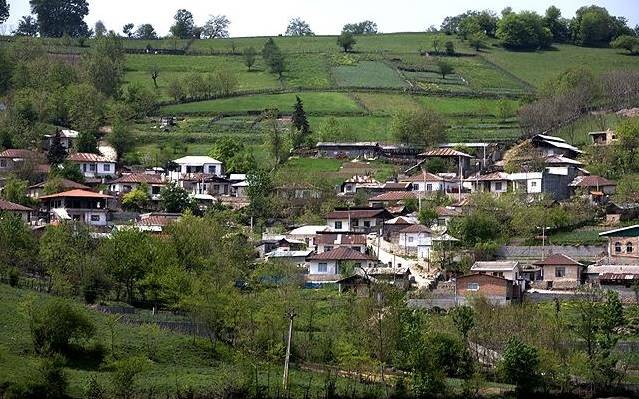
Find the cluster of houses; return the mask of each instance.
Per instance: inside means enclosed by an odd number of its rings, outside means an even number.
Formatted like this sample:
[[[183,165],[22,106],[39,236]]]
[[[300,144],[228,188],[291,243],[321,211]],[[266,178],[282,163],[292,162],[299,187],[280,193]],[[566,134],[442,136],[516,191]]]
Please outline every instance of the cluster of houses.
[[[368,205],[337,208],[325,215],[325,225],[300,226],[284,234],[265,234],[255,246],[257,256],[263,260],[293,263],[299,267],[309,287],[335,283],[343,290],[352,290],[360,294],[368,293],[371,281],[386,281],[405,289],[412,287],[427,288],[438,295],[459,298],[479,294],[502,301],[520,300],[526,292],[572,292],[583,284],[599,284],[617,287],[628,296],[639,281],[639,225],[601,233],[609,240],[607,253],[596,262],[585,262],[560,253],[550,254],[532,262],[522,262],[508,259],[474,263],[466,275],[449,277],[437,264],[445,252],[454,253],[457,239],[449,234],[447,227],[452,219],[462,216],[472,192],[488,192],[498,195],[511,191],[535,196],[545,194],[558,201],[581,195],[587,196],[594,202],[607,205],[610,222],[639,217],[639,207],[609,201],[617,185],[603,177],[591,175],[577,159],[582,151],[560,138],[541,134],[532,137],[518,146],[530,150],[516,153],[517,147],[505,153],[499,145],[488,143],[451,143],[423,152],[406,146],[383,146],[378,143],[318,143],[318,154],[325,157],[369,159],[385,157],[409,166],[404,173],[382,183],[369,176],[355,175],[345,180],[336,190],[336,195],[349,199],[364,194]],[[127,217],[121,211],[120,200],[129,192],[144,187],[152,204],[160,204],[163,187],[175,183],[201,205],[219,203],[238,209],[249,204],[246,194],[248,183],[244,174],[226,174],[222,162],[207,156],[187,156],[171,161],[166,168],[138,168],[118,166],[115,159],[105,155],[71,152],[77,132],[63,131],[55,134],[69,154],[66,162],[77,165],[84,178],[82,183],[61,179],[59,192],[47,194],[44,179],[50,170],[43,153],[29,150],[11,149],[0,152],[0,176],[29,167],[42,181],[28,188],[28,194],[39,206],[32,208],[0,200],[0,211],[15,213],[34,226],[74,219],[98,228],[116,226]],[[135,226],[144,232],[159,233],[168,224],[180,218],[179,214],[152,212],[134,216]],[[415,208],[421,208],[422,202],[436,195],[451,197],[453,204],[435,208],[436,218],[426,225],[419,222]],[[593,145],[607,145],[617,140],[613,131],[591,133]],[[446,170],[436,173],[428,170],[435,161]],[[517,168],[508,167],[505,159],[516,159]],[[45,136],[45,149],[50,147],[53,136]]]

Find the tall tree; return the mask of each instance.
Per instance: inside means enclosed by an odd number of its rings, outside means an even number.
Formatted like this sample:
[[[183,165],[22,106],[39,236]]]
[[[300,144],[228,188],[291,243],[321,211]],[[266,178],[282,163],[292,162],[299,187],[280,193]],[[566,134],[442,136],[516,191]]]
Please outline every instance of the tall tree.
[[[8,2],[5,0],[0,0],[0,24],[4,23],[8,18],[9,17],[10,5],[6,3]]]
[[[244,63],[247,67],[250,72],[252,67],[255,64],[257,56],[257,51],[252,47],[248,47],[250,48],[246,48],[243,52],[244,59]]]
[[[274,186],[271,176],[267,171],[261,169],[250,172],[247,176],[248,187],[247,188],[247,194],[250,200],[250,208],[254,217],[259,218],[267,218],[270,214],[270,200],[273,194]]]
[[[359,35],[378,34],[378,28],[376,23],[370,20],[366,20],[358,23],[350,23],[343,26],[342,32],[346,32],[355,35]]]
[[[133,139],[128,130],[129,126],[126,120],[119,115],[113,120],[112,127],[112,131],[107,135],[107,139],[109,143],[113,146],[119,158],[122,158],[126,152],[130,149],[133,143]]]
[[[314,36],[314,34],[310,27],[310,25],[305,21],[298,17],[297,17],[290,20],[285,33],[286,36]]]
[[[33,37],[37,36],[39,28],[37,21],[34,17],[28,15],[23,17],[18,23],[18,27],[13,33],[14,35],[19,36],[28,36]]]
[[[447,74],[448,75],[454,73],[454,68],[451,63],[441,58],[437,60],[437,66],[440,74],[442,75],[442,79],[445,79]]]
[[[291,143],[293,148],[298,148],[306,143],[310,134],[310,126],[306,114],[304,110],[302,101],[299,96],[296,96],[296,103],[294,107],[294,111],[292,115],[292,128]]]
[[[229,38],[229,32],[230,20],[224,15],[216,15],[214,16],[210,16],[209,20],[205,24],[202,28],[202,35],[206,38],[210,39],[219,38]]]
[[[286,144],[278,120],[279,110],[272,110],[267,112],[264,116],[263,124],[265,132],[268,137],[268,142],[270,153],[274,160],[276,167],[280,165],[283,159],[286,155]]]
[[[570,35],[569,26],[569,21],[561,16],[561,10],[555,6],[551,6],[545,11],[544,21],[544,25],[549,29],[553,36],[553,41],[561,43],[569,40]]]
[[[174,17],[175,22],[170,29],[170,33],[175,37],[182,39],[187,39],[193,37],[194,30],[195,26],[193,16],[191,12],[185,9],[179,9],[176,13]]]
[[[529,50],[535,50],[541,48],[546,48],[550,46],[552,42],[552,34],[550,30],[544,26],[544,21],[542,17],[536,13],[531,11],[523,11],[519,13],[511,12],[498,21],[497,38],[501,41],[503,46],[510,49]]]
[[[158,36],[154,28],[151,24],[143,24],[139,26],[138,27],[134,34],[135,39],[152,40],[158,39]]]
[[[425,109],[417,111],[400,111],[394,115],[391,124],[391,130],[398,141],[404,143],[424,146],[429,147],[439,144],[445,140],[446,136],[445,130],[446,126],[445,122],[441,115],[432,109]]]
[[[30,0],[31,9],[32,13],[37,15],[38,23],[41,36],[46,37],[62,37],[65,33],[72,37],[88,36],[88,25],[84,22],[84,18],[89,12],[88,0]]]
[[[132,23],[128,23],[124,25],[122,31],[126,36],[130,38],[133,36],[133,32],[134,24]]]
[[[64,147],[61,142],[61,133],[58,129],[51,140],[51,144],[47,153],[47,157],[49,164],[54,165],[58,165],[64,162],[67,156],[67,151]]]
[[[98,20],[95,24],[94,30],[94,34],[96,38],[100,38],[104,36],[107,32],[107,28],[101,20]]]
[[[121,83],[124,73],[124,50],[122,40],[115,33],[111,33],[101,38],[98,38],[92,51],[85,56],[83,65],[88,78],[95,88],[108,97],[114,96],[117,92]]]

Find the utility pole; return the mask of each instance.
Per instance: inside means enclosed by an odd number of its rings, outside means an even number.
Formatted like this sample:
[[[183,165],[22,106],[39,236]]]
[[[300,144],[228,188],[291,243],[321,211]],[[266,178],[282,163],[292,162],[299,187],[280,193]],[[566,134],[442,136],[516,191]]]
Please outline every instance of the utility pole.
[[[283,385],[284,391],[288,393],[288,384],[289,364],[291,345],[292,336],[293,320],[296,315],[292,309],[286,314],[289,319],[289,325],[288,338],[286,354],[285,361],[283,379]]]

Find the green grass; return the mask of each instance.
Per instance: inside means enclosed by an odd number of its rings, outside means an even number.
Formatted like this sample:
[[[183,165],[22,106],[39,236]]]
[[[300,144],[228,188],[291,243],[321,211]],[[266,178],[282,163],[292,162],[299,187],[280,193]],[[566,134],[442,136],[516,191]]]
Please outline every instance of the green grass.
[[[355,93],[354,96],[367,110],[375,114],[389,115],[399,110],[408,110],[413,111],[421,109],[422,107],[415,99],[415,98],[409,95],[397,94],[364,93],[363,93]]]
[[[342,141],[379,141],[391,143],[394,141],[390,128],[391,117],[385,116],[363,116],[361,117],[335,117],[342,129],[340,136]],[[316,132],[325,121],[331,117],[325,116],[320,117],[310,117],[309,120],[311,127]]]
[[[550,235],[548,238],[548,242],[552,245],[604,245],[607,241],[605,238],[599,237],[599,233],[607,229],[595,229],[591,228],[589,229],[585,229],[566,232],[562,232]]]
[[[292,112],[295,101],[296,94],[286,93],[288,94],[264,95],[255,95],[224,99],[187,103],[167,106],[162,108],[162,114],[182,114],[205,113],[211,114],[222,113],[251,112],[260,112],[266,109],[276,108],[283,112],[288,113]],[[357,103],[346,95],[341,93],[320,92],[297,93],[303,101],[306,112],[311,113],[348,113],[355,114],[363,112]]]
[[[483,115],[487,114],[492,115],[496,115],[498,100],[491,99],[471,98],[434,97],[418,96],[415,99],[424,106],[430,107],[439,112],[446,115]],[[517,105],[518,103],[513,100],[508,100]]]
[[[332,185],[341,184],[344,180],[356,175],[371,175],[383,181],[396,173],[395,168],[391,165],[380,162],[346,162],[334,159],[314,158],[292,158],[287,161],[277,172],[275,180],[281,182],[303,182],[314,184],[323,181],[327,182]]]
[[[382,62],[370,61],[361,61],[356,64],[351,66],[335,66],[332,72],[337,85],[343,87],[362,87],[385,88],[401,88],[408,87],[408,84],[396,70]]]
[[[327,88],[332,86],[329,70],[329,63],[325,55],[319,54],[294,54],[286,57],[286,70],[284,74],[284,79],[286,87],[322,88]]]
[[[618,50],[605,48],[589,48],[570,45],[554,45],[553,49],[533,52],[516,52],[498,48],[492,48],[485,52],[483,56],[523,80],[536,87],[540,87],[545,81],[556,76],[567,69],[577,67],[589,67],[597,74],[613,69],[631,68],[635,69],[639,68],[639,63],[637,57],[628,56]]]
[[[592,142],[588,132],[601,131],[608,129],[614,130],[622,118],[614,114],[607,114],[603,115],[588,115],[580,118],[574,122],[560,129],[553,134],[563,138],[573,145],[582,146],[592,144]]]

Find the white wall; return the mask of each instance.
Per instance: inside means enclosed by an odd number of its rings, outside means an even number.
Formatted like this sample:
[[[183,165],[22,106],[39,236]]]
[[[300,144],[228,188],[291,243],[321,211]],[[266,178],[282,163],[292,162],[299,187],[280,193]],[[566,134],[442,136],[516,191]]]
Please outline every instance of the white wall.
[[[324,274],[329,275],[333,275],[337,274],[337,262],[328,260],[326,261],[320,261],[314,260],[310,262],[309,269],[309,274],[312,275]],[[327,267],[327,272],[319,272],[319,267],[320,263],[326,263]]]

